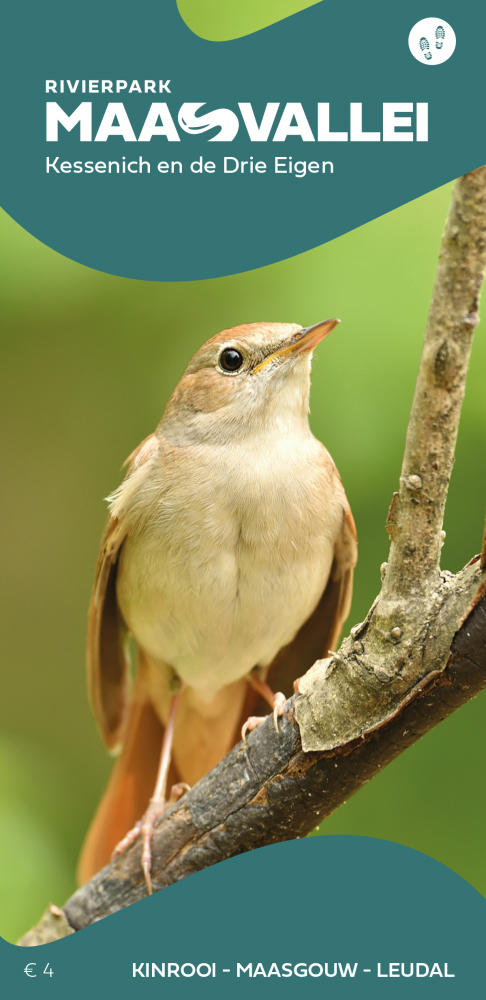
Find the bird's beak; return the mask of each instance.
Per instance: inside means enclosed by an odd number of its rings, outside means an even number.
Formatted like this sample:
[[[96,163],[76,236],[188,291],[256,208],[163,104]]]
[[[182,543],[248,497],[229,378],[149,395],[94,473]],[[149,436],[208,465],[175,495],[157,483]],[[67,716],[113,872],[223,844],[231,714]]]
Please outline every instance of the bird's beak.
[[[267,356],[264,360],[253,369],[253,374],[259,371],[267,364],[278,357],[291,354],[294,356],[314,349],[334,328],[341,320],[334,318],[316,324],[308,328],[303,329],[294,334],[289,344]]]

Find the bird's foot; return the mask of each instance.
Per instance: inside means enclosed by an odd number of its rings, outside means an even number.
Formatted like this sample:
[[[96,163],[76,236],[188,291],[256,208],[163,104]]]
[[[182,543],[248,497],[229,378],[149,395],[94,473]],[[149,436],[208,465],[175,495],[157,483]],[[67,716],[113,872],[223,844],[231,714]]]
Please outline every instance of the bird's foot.
[[[143,822],[143,818],[135,824],[135,825],[116,846],[113,851],[110,858],[110,865],[128,849],[135,841],[140,834]]]
[[[286,699],[284,694],[280,692],[274,694],[270,691],[271,699],[264,695],[273,708],[274,729],[279,733],[278,722],[278,718],[283,716]],[[246,734],[259,726],[268,716],[259,717],[251,716],[243,725],[241,733],[242,740],[246,745]]]
[[[257,671],[252,671],[247,677],[248,682],[265,700],[273,710],[274,726],[278,733],[278,717],[283,716],[286,699],[285,695],[281,692],[274,693],[268,684],[262,678]],[[263,722],[265,717],[250,717],[242,728],[242,740],[246,742],[245,736],[247,731],[250,731]]]
[[[284,715],[284,708],[286,700],[285,696],[282,692],[278,692],[274,694],[273,707],[273,711],[274,727],[277,732],[279,732],[278,723],[278,718]]]
[[[167,808],[171,806],[177,802],[187,791],[190,791],[191,786],[184,782],[180,782],[172,786],[170,795],[169,799],[167,803]]]
[[[161,817],[168,807],[169,802],[164,801],[162,802],[156,799],[151,799],[149,806],[143,818],[140,832],[142,837],[142,854],[141,863],[147,888],[148,895],[151,895],[153,891],[151,876],[152,857],[151,842],[154,829],[157,820]]]
[[[169,799],[166,801],[155,798],[151,799],[147,810],[142,818],[115,847],[111,857],[111,863],[131,846],[139,836],[142,836],[142,856],[141,863],[149,896],[153,891],[151,876],[152,855],[151,844],[152,837],[156,822],[168,808],[177,802],[191,787],[185,783],[178,783],[172,787]]]
[[[241,733],[242,742],[246,745],[246,737],[247,733],[252,731],[265,721],[268,716],[258,717],[252,716],[247,719],[242,728]]]
[[[147,888],[148,894],[152,894],[151,869],[152,854],[151,849],[151,840],[154,828],[156,822],[163,814],[171,802],[161,801],[151,798],[149,806],[144,815],[117,845],[112,853],[110,861],[111,864],[127,850],[138,838],[142,835],[142,856],[141,863]]]

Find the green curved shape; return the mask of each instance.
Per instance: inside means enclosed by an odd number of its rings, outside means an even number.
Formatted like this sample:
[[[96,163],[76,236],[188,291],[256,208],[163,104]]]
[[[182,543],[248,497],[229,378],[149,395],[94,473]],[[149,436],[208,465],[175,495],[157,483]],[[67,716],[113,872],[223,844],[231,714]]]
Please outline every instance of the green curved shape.
[[[255,32],[320,2],[322,0],[240,0],[236,3],[228,3],[228,0],[177,0],[178,9],[184,21],[195,34],[205,39],[213,41],[224,41],[244,36]]]

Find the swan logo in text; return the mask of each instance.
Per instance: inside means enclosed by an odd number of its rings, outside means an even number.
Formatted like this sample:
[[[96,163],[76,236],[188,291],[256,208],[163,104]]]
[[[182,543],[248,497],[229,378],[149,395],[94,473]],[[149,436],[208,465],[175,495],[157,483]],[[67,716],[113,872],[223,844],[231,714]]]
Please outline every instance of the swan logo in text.
[[[456,43],[456,37],[454,31],[447,21],[439,18],[429,17],[417,22],[410,31],[408,42],[410,50],[414,58],[425,65],[434,66],[447,61],[455,51]]]

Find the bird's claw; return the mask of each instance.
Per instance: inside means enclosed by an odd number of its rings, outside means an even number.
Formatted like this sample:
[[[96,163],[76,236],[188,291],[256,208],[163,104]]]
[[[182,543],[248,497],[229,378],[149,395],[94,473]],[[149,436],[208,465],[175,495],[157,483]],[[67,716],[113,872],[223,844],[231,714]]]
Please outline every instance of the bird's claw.
[[[167,806],[168,807],[176,803],[186,792],[190,791],[191,787],[187,783],[181,782],[174,785],[173,784]]]
[[[135,825],[116,846],[113,851],[110,858],[110,865],[128,849],[135,841],[140,834],[142,827],[143,820],[139,820]]]
[[[277,732],[279,732],[278,723],[278,718],[282,716],[284,712],[284,708],[286,700],[285,696],[282,692],[277,692],[274,697],[274,712],[273,710],[274,727]]]
[[[274,727],[277,732],[279,732],[278,723],[278,718],[282,716],[284,712],[284,708],[286,700],[285,695],[278,691],[273,697],[273,713]],[[244,744],[246,745],[246,733],[252,731],[265,721],[268,716],[258,717],[252,716],[247,719],[242,728],[241,733],[241,737]]]
[[[263,722],[265,721],[266,716],[260,717],[251,716],[247,719],[242,728],[241,733],[241,737],[244,744],[246,745],[247,741],[246,736],[247,732],[251,732],[256,728]]]
[[[169,807],[176,803],[191,787],[185,783],[178,783],[172,787],[169,799],[163,801],[156,799],[151,799],[148,808],[143,817],[116,846],[111,856],[110,864],[125,852],[141,834],[142,838],[142,858],[141,863],[149,896],[153,891],[151,876],[151,864],[152,860],[151,841],[155,825],[157,821]]]
[[[151,841],[156,821],[163,815],[169,804],[168,802],[151,799],[149,807],[143,818],[141,830],[143,844],[142,849],[142,857],[141,862],[145,880],[147,887],[148,895],[152,894],[153,890],[151,878],[151,868],[152,860]]]

